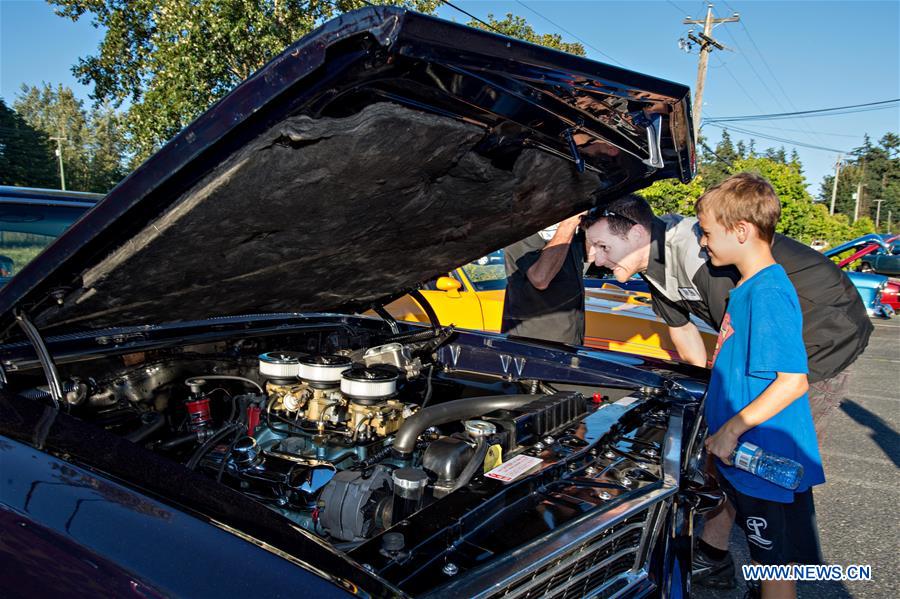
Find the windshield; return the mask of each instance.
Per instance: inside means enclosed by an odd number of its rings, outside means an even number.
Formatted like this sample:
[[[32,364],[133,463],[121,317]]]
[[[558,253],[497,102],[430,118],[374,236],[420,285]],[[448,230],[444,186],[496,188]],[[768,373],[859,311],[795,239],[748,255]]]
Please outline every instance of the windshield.
[[[504,254],[503,250],[498,250],[481,258],[463,266],[462,269],[471,283],[475,291],[487,291],[504,290],[506,287],[506,278]]]
[[[0,187],[0,283],[4,283],[33,259],[103,196],[96,194],[10,187]]]

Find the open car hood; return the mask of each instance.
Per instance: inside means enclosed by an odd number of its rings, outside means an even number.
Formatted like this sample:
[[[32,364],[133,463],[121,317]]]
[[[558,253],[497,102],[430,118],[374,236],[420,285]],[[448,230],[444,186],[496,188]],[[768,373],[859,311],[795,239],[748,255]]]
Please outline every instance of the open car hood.
[[[6,339],[15,335],[14,312],[23,311],[41,331],[55,332],[265,312],[360,310],[401,294],[422,281],[521,238],[604,199],[671,177],[690,180],[694,162],[688,87],[396,8],[372,7],[346,14],[304,37],[218,102],[130,175],[0,291],[0,330]]]

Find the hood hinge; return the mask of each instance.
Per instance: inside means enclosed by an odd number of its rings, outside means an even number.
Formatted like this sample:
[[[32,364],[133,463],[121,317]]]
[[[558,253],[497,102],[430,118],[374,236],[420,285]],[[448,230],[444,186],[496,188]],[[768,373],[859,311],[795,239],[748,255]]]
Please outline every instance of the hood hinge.
[[[380,302],[372,308],[388,325],[393,335],[399,334],[399,327],[396,320],[385,308]]]
[[[417,289],[412,289],[408,294],[418,303],[419,303],[429,319],[430,324],[433,331],[437,331],[440,327],[440,322],[433,308],[422,293]]]
[[[36,327],[30,321],[22,310],[16,309],[14,313],[17,322],[34,348],[39,361],[43,369],[48,382],[51,397],[55,408],[58,410],[63,400],[62,387],[59,378],[58,372],[47,347]]]

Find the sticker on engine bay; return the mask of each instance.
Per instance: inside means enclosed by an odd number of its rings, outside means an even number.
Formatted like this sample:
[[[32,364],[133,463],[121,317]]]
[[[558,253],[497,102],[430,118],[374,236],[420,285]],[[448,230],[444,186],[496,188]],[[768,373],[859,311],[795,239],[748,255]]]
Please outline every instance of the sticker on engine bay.
[[[543,462],[541,458],[524,455],[519,455],[506,462],[486,473],[485,476],[491,478],[504,482],[510,482],[525,474]]]

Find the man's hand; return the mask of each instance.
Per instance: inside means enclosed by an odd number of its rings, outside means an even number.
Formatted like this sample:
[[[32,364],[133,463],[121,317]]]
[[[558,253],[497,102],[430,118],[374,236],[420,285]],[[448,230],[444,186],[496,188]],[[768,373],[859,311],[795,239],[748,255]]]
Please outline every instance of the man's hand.
[[[578,228],[583,212],[560,222],[555,233],[542,250],[539,259],[527,270],[526,275],[530,283],[537,289],[542,291],[548,288],[550,284],[562,268],[569,250],[569,246]]]
[[[721,428],[713,435],[706,439],[705,444],[707,451],[718,458],[727,465],[732,465],[732,456],[737,445],[739,436],[730,431],[727,425]]]

